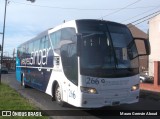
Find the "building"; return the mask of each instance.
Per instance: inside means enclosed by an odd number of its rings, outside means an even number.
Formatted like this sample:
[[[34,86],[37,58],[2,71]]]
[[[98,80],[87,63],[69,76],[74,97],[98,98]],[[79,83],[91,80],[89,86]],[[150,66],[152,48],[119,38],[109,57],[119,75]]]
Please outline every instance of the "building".
[[[151,55],[149,57],[149,75],[154,76],[154,61],[160,61],[160,14],[150,20],[149,23],[149,37],[151,48]]]
[[[7,68],[9,70],[15,70],[15,56],[14,58],[10,57],[7,57],[5,56],[3,57],[2,66]]]
[[[153,84],[144,84],[146,83],[141,84],[141,89],[153,91],[160,92],[160,14],[154,17],[155,18],[150,19],[149,24],[149,38],[151,49],[151,53],[149,57],[149,76],[153,76],[154,77]]]

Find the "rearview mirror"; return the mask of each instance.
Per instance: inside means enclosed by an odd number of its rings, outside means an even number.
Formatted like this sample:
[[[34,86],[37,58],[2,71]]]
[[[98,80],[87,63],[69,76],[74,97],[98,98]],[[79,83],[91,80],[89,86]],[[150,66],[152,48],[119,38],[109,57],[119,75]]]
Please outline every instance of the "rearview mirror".
[[[148,39],[142,38],[134,38],[136,45],[136,46],[138,50],[138,56],[143,56],[150,55],[151,51],[150,50],[150,44]]]

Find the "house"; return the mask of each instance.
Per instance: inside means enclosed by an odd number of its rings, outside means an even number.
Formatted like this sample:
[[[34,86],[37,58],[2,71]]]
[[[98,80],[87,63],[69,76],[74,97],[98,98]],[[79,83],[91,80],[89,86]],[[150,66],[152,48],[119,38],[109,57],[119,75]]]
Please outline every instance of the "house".
[[[151,55],[149,57],[149,73],[152,77],[154,74],[154,61],[160,61],[160,14],[154,17],[155,18],[150,19],[149,24],[149,37],[151,48]]]
[[[151,49],[151,54],[149,56],[149,76],[153,76],[154,78],[152,79],[154,79],[152,84],[143,83],[140,85],[141,89],[146,90],[158,92],[160,92],[160,14],[156,16],[149,20],[149,38]]]

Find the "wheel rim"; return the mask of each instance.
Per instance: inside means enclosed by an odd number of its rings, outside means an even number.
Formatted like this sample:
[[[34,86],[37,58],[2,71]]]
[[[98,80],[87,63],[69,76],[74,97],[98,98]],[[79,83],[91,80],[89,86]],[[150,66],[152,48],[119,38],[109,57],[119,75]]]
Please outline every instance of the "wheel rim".
[[[61,102],[61,98],[60,87],[57,87],[56,92],[56,100],[59,102]]]

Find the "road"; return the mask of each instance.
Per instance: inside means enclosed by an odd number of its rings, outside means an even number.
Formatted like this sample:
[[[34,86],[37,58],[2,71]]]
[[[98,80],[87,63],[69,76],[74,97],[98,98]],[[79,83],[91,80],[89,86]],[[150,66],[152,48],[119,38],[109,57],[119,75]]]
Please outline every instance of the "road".
[[[129,116],[115,116],[109,117],[111,116],[105,116],[97,115],[97,113],[101,112],[98,110],[102,110],[103,114],[105,112],[110,112],[110,110],[122,110],[120,111],[127,110],[141,110],[139,111],[146,110],[160,110],[160,101],[158,100],[152,100],[148,98],[140,98],[140,101],[137,103],[129,105],[123,105],[111,107],[106,107],[98,109],[86,110],[85,110],[68,105],[65,107],[60,107],[55,101],[51,101],[51,97],[48,95],[35,89],[31,88],[25,88],[21,87],[20,83],[15,79],[15,74],[14,72],[10,72],[12,73],[2,75],[2,82],[8,84],[14,89],[18,92],[23,96],[28,99],[33,103],[39,108],[42,110],[62,110],[67,112],[68,110],[72,110],[69,112],[73,113],[72,112],[74,113],[74,111],[78,110],[78,113],[82,114],[84,113],[90,116],[62,116],[58,115],[54,116],[54,119],[93,119],[103,119],[110,118],[115,119],[124,118],[128,119],[129,118],[142,119],[140,118],[149,119],[155,119],[160,118],[160,117],[156,116]]]

